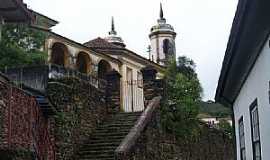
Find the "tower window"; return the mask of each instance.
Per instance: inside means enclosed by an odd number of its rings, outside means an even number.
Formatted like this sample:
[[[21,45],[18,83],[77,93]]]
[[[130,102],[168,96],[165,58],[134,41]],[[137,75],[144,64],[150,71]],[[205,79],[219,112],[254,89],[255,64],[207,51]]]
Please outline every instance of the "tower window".
[[[164,39],[166,40],[163,40],[163,50],[164,54],[168,54],[169,53],[170,45],[170,41],[168,39]]]

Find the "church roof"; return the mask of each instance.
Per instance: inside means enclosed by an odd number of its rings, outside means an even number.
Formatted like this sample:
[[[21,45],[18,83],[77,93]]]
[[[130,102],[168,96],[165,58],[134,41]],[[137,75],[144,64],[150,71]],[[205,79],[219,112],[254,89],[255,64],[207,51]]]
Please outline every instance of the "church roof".
[[[2,16],[6,22],[30,22],[33,20],[33,16],[29,10],[28,11],[27,6],[24,2],[23,4],[23,0],[0,0],[0,16]]]
[[[113,44],[102,38],[98,37],[98,38],[91,40],[83,44],[86,46],[94,49],[120,49],[124,48],[118,45]]]
[[[56,26],[59,22],[47,16],[33,10],[30,10],[29,8],[29,10],[32,14],[34,18],[33,22],[31,24],[32,27],[34,27],[45,30],[51,30],[52,27]]]
[[[97,52],[99,52],[108,55],[120,55],[127,56],[131,58],[135,59],[139,62],[141,62],[145,64],[154,66],[159,69],[162,70],[165,68],[154,62],[153,62],[146,58],[124,47],[117,45],[113,44],[102,38],[99,37],[95,39],[85,43],[83,44],[86,46]]]

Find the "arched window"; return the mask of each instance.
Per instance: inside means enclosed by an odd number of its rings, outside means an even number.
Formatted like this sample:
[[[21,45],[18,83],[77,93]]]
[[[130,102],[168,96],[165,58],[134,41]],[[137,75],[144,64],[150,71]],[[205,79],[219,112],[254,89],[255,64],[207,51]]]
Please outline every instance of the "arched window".
[[[103,60],[101,60],[98,64],[98,78],[102,79],[106,79],[106,75],[110,70],[111,72],[111,66],[107,61]]]
[[[77,68],[81,73],[85,73],[88,74],[90,72],[91,68],[91,60],[88,54],[84,52],[79,52],[77,57],[77,61],[76,64]]]
[[[163,50],[164,54],[168,54],[170,49],[170,41],[168,39],[164,39],[163,42]]]
[[[53,44],[52,48],[51,61],[49,61],[53,64],[54,64],[61,66],[65,66],[69,64],[67,64],[68,62],[68,52],[67,48],[64,44],[60,43],[57,43]]]

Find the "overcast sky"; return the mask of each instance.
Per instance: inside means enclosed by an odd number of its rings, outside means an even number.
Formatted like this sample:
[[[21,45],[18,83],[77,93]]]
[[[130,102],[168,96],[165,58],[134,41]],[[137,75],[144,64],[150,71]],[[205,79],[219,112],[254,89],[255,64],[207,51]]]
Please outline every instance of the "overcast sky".
[[[150,28],[157,23],[156,21],[159,15],[159,0],[69,0],[24,0],[28,7],[60,22],[57,26],[53,28],[53,31],[74,40],[82,43],[98,37],[105,37],[110,29],[111,16],[115,17],[116,30],[125,42],[128,48],[148,58],[146,49],[149,44],[148,34],[150,33]],[[164,15],[168,23],[172,25],[177,33],[176,42],[177,56],[185,55],[193,59],[197,65],[197,72],[203,88],[205,100],[214,99],[215,92],[228,39],[233,19],[237,5],[238,0],[160,0],[163,4]]]

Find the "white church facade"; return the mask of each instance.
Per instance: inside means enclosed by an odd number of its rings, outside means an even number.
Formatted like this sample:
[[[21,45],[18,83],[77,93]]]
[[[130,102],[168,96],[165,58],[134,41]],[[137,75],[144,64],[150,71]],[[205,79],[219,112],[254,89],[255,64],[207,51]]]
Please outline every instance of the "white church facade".
[[[270,24],[268,20],[270,13],[270,2],[265,0],[255,1],[248,0],[246,1],[239,1],[238,8],[236,13],[223,63],[222,69],[216,94],[216,101],[217,101],[233,109],[233,113],[237,155],[237,160],[270,160],[270,155],[269,149],[270,147],[270,127],[269,123],[270,119],[270,55]]]
[[[151,30],[149,36],[151,44],[151,51],[150,53],[152,58],[148,59],[126,48],[126,45],[122,39],[117,33],[115,28],[114,19],[112,19],[112,23],[111,30],[108,35],[103,38],[98,37],[83,44],[74,41],[50,31],[46,43],[45,49],[48,53],[48,63],[54,64],[68,68],[76,69],[85,74],[94,75],[100,79],[104,79],[107,72],[114,70],[118,72],[121,76],[120,83],[121,104],[120,105],[122,111],[129,112],[135,112],[144,110],[144,103],[141,68],[142,69],[147,66],[153,66],[158,72],[157,77],[162,79],[166,64],[170,56],[175,55],[175,40],[176,34],[171,25],[167,24],[165,19],[163,16],[163,10],[161,5],[160,12],[160,16],[157,24]]]

